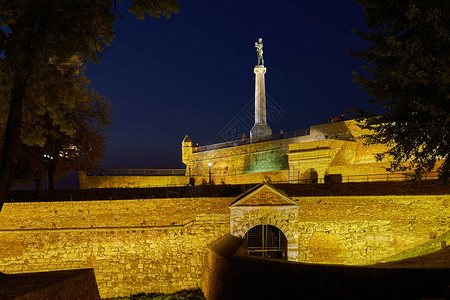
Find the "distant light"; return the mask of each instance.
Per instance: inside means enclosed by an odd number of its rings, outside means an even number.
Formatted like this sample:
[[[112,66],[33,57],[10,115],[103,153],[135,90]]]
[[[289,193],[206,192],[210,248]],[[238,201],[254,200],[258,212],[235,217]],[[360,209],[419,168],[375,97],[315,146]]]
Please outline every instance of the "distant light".
[[[46,154],[43,155],[45,159],[53,160],[53,156]]]
[[[209,161],[208,166],[211,167],[212,165],[211,161],[210,163]]]

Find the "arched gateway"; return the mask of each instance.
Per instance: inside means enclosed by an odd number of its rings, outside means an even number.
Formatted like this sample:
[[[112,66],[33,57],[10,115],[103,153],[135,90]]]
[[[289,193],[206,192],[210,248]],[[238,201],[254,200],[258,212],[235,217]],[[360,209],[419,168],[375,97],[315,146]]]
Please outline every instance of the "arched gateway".
[[[273,187],[267,184],[260,184],[245,193],[237,197],[235,201],[230,205],[230,230],[231,234],[241,238],[246,238],[249,242],[249,254],[266,257],[287,259],[293,261],[297,261],[298,255],[298,204],[284,195]]]
[[[270,225],[257,225],[249,230],[244,237],[248,242],[248,246],[249,254],[255,256],[269,258],[287,259],[287,241],[286,237],[281,230],[274,226]]]

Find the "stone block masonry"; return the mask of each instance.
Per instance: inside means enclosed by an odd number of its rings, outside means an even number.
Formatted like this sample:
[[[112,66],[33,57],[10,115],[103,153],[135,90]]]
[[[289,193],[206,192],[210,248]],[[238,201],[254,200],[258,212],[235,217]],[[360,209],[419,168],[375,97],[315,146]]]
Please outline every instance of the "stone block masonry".
[[[197,288],[202,272],[203,258],[205,247],[229,231],[228,204],[233,200],[228,198],[215,199],[137,200],[68,202],[44,203],[7,203],[0,215],[0,259],[1,271],[7,273],[22,273],[87,268],[94,268],[101,297],[110,297],[125,296],[141,292],[158,292],[169,293],[184,289]]]
[[[81,189],[96,188],[106,188],[110,187],[121,188],[143,188],[154,187],[177,186],[182,186],[188,184],[188,179],[184,176],[173,176],[175,175],[167,176],[89,176],[83,171],[79,171],[79,183]]]
[[[406,195],[404,196],[359,196],[295,197],[299,205],[299,220],[298,224],[299,246],[299,261],[319,263],[337,263],[362,265],[376,262],[428,242],[450,230],[450,195]]]
[[[204,256],[207,246],[230,232],[230,205],[236,198],[204,198],[137,199],[127,200],[6,203],[0,213],[0,271],[8,274],[88,268],[94,268],[97,282],[101,297],[118,297],[143,292],[156,292],[171,293],[179,290],[199,287],[204,265]],[[282,228],[287,221],[292,225],[285,232],[293,235],[298,244],[298,261],[306,262],[360,265],[378,261],[428,242],[450,230],[450,195],[410,195],[406,196],[333,196],[291,197],[298,205],[296,212],[289,217],[296,220],[275,220],[273,224]]]

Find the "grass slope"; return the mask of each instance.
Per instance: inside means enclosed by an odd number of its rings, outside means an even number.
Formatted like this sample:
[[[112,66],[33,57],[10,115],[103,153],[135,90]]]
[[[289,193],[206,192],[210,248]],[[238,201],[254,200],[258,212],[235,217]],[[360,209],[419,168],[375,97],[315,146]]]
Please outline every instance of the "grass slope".
[[[387,262],[392,262],[415,257],[431,253],[437,251],[441,249],[441,242],[446,240],[449,245],[450,237],[450,230],[440,236],[425,243],[411,249],[402,252],[393,256],[387,258],[382,261]]]

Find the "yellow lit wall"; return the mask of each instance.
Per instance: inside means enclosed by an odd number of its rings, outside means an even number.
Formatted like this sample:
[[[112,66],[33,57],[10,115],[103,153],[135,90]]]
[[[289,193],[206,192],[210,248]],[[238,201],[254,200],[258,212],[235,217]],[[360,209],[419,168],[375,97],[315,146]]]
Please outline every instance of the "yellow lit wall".
[[[188,184],[188,179],[184,176],[87,176],[86,172],[80,171],[79,174],[79,183],[81,189],[98,188],[142,188],[155,187],[176,186],[180,186]]]
[[[90,267],[94,268],[101,297],[117,297],[143,292],[161,292],[168,293],[198,287],[203,268],[204,253],[207,246],[230,231],[230,211],[228,207],[235,198],[202,198],[172,199],[141,199],[98,201],[77,201],[22,203],[6,203],[0,213],[0,271],[6,273],[36,272]],[[298,261],[324,263],[365,264],[380,260],[437,239],[450,229],[450,195],[410,196],[360,196],[296,197],[292,199],[299,204],[297,224],[298,248]]]
[[[311,172],[316,173],[319,182],[323,182],[326,176],[340,174],[345,181],[399,180],[404,178],[394,178],[386,169],[389,165],[389,161],[377,162],[374,155],[383,152],[387,149],[382,145],[364,145],[364,141],[361,137],[369,132],[360,129],[354,120],[311,126],[309,135],[298,137],[250,144],[206,151],[200,151],[201,147],[194,147],[191,139],[187,135],[182,143],[182,160],[186,167],[185,176],[88,176],[80,171],[80,188],[132,187],[149,187],[183,185],[189,183],[189,175],[195,180],[195,184],[208,183],[210,172],[212,181],[216,184],[247,184],[252,183],[285,181],[292,182],[301,182],[305,179],[309,179]]]

